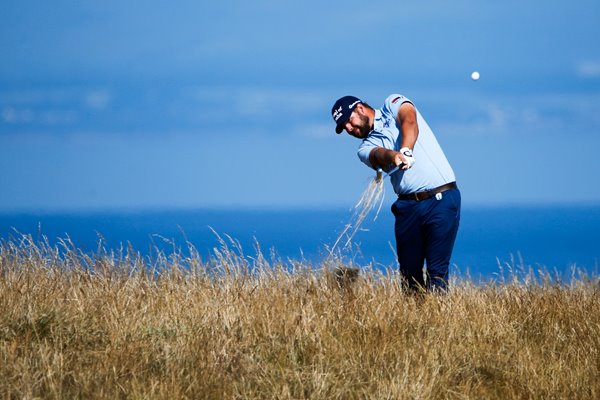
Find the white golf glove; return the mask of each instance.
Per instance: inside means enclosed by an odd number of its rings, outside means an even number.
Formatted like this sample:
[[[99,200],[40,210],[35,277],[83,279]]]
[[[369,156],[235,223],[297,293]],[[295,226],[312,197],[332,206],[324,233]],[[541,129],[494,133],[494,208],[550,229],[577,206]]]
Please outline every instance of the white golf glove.
[[[412,150],[407,147],[404,147],[400,149],[400,153],[404,156],[405,160],[405,164],[407,165],[407,169],[411,168],[415,162],[414,156],[413,155]]]

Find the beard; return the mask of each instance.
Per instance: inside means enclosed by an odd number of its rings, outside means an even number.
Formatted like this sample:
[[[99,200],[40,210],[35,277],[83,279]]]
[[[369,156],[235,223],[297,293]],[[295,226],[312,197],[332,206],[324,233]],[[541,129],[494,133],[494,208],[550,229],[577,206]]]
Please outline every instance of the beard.
[[[360,137],[365,138],[367,137],[371,130],[371,127],[369,123],[369,119],[367,115],[361,113],[357,113],[357,116],[359,120],[359,124],[356,125],[359,130],[360,134]]]

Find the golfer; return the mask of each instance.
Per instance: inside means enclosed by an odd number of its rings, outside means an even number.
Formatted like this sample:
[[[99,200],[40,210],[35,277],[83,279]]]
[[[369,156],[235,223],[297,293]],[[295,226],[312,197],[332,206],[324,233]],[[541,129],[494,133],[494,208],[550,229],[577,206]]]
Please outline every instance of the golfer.
[[[432,131],[412,102],[401,94],[392,94],[385,101],[381,109],[376,110],[355,96],[346,96],[337,100],[332,109],[332,116],[336,124],[336,134],[344,130],[350,135],[362,140],[358,150],[358,159],[381,175],[381,170],[388,173],[398,167],[390,176],[391,183],[398,198],[391,207],[395,218],[395,232],[398,260],[405,285],[411,291],[431,290],[443,292],[447,289],[451,256],[459,224],[461,200],[454,173]]]

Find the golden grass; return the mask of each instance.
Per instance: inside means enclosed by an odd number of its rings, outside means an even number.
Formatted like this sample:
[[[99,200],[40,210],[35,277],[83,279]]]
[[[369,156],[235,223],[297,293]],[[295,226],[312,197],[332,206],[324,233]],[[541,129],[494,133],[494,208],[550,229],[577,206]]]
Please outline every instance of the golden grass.
[[[57,398],[92,398],[175,399],[179,398],[300,399],[418,399],[545,398],[592,399],[600,397],[600,297],[597,283],[583,278],[563,286],[546,281],[515,279],[507,283],[476,286],[468,282],[455,282],[447,295],[404,295],[396,273],[382,275],[367,268],[353,284],[339,286],[327,271],[330,267],[294,263],[285,267],[275,261],[267,262],[259,251],[252,259],[224,244],[210,260],[202,261],[192,247],[187,258],[179,252],[144,260],[131,249],[114,254],[103,251],[88,257],[66,243],[64,248],[55,248],[23,238],[18,242],[4,242],[0,246],[0,397],[8,399]]]

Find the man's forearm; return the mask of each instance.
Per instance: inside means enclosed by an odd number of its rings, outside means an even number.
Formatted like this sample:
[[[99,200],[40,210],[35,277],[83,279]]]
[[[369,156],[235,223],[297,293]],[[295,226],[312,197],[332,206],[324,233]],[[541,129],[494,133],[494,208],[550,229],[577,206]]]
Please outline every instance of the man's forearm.
[[[378,168],[386,169],[397,165],[401,162],[399,153],[398,152],[380,147],[377,147],[370,151],[369,160],[374,169],[380,169]]]

